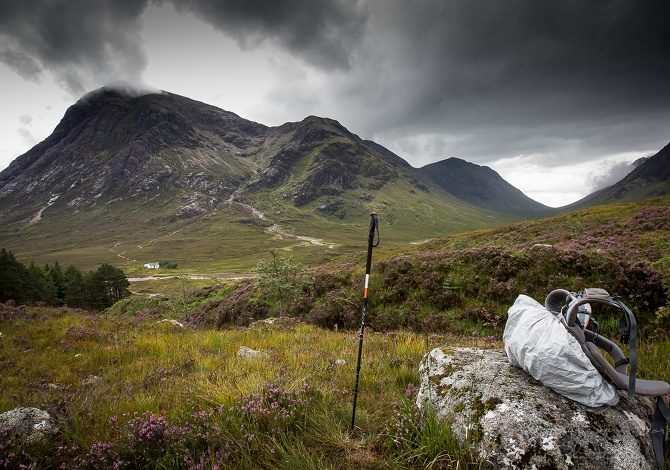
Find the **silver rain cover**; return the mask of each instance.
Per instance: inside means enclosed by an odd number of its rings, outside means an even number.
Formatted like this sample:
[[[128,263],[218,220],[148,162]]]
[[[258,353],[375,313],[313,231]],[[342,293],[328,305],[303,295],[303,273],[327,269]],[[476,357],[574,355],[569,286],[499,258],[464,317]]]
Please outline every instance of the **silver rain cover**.
[[[585,405],[595,407],[606,405],[614,406],[618,403],[619,398],[615,386],[604,379],[582,350],[578,342],[568,331],[559,318],[547,310],[540,303],[525,295],[520,295],[509,309],[503,337],[506,352],[510,363],[525,370],[534,378],[563,396]]]

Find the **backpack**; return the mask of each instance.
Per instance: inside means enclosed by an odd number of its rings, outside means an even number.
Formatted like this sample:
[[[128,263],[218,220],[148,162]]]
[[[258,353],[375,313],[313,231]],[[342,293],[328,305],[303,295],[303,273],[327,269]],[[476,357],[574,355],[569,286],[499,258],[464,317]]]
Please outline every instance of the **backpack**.
[[[655,410],[651,426],[652,444],[658,467],[664,470],[664,447],[667,425],[670,420],[670,410],[662,397],[670,393],[670,384],[662,381],[637,379],[637,323],[634,315],[618,296],[611,296],[606,290],[591,288],[574,294],[562,289],[553,290],[545,299],[545,308],[559,319],[567,330],[577,341],[583,352],[600,374],[620,390],[626,390],[631,398],[636,395],[657,397]],[[590,306],[594,303],[608,305],[621,311],[621,318],[619,322],[620,342],[629,345],[630,358],[626,357],[621,348],[612,341],[598,334],[597,323],[592,319]],[[614,363],[613,367],[603,354],[603,351],[609,355]]]

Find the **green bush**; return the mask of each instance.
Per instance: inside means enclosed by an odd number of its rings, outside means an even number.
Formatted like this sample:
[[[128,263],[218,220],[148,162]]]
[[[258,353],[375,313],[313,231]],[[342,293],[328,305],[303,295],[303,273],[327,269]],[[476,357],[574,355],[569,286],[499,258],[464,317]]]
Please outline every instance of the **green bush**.
[[[276,305],[279,315],[284,315],[289,305],[294,302],[298,296],[308,284],[309,280],[307,274],[307,266],[299,263],[295,263],[291,258],[287,258],[280,256],[277,250],[270,250],[271,258],[264,258],[259,261],[253,271],[258,274],[257,285],[261,296],[265,298],[270,305]]]

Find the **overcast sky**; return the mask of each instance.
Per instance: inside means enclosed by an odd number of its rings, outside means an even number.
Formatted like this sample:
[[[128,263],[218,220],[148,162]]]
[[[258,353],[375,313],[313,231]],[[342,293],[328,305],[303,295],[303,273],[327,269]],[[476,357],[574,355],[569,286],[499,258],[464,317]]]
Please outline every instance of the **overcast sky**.
[[[299,120],[311,114],[334,118],[363,138],[375,140],[416,166],[454,156],[491,167],[534,199],[552,206],[567,204],[622,177],[637,158],[655,153],[670,141],[670,4],[667,0],[546,0],[246,0],[95,0],[0,0],[0,169],[50,134],[69,105],[89,90],[120,82],[147,89],[161,89],[209,103],[269,126]]]

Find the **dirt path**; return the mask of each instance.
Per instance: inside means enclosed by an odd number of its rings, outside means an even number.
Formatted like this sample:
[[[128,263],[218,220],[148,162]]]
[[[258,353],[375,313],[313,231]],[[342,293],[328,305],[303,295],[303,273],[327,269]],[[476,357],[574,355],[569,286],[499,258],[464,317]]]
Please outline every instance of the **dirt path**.
[[[138,261],[134,259],[131,259],[125,256],[126,252],[127,251],[116,251],[115,248],[122,244],[118,242],[114,244],[113,248],[108,248],[109,251],[113,253],[118,257],[124,260],[125,261],[125,265],[129,265],[133,263]]]
[[[151,245],[153,242],[162,238],[166,238],[171,236],[183,230],[189,226],[190,224],[185,226],[171,232],[165,235],[160,236],[153,239],[149,241],[146,245],[147,246]],[[138,245],[138,248],[143,249],[143,245],[139,244],[141,245]]]
[[[163,280],[183,277],[192,280],[202,280],[206,279],[223,280],[240,280],[249,279],[255,277],[251,274],[247,274],[235,276],[224,275],[191,274],[193,275],[167,275],[163,276],[157,275],[153,275],[137,277],[129,277],[127,278],[129,282],[140,282],[154,280]]]
[[[265,232],[276,235],[286,240],[297,240],[309,242],[310,244],[327,247],[327,249],[334,249],[336,244],[327,242],[321,239],[313,237],[292,234],[283,229],[279,224],[273,223],[271,226],[265,229]],[[270,221],[263,212],[252,206],[235,199],[237,191],[228,198],[227,202],[231,205],[237,205],[247,210],[255,218],[261,220]]]
[[[272,226],[267,228],[265,232],[276,234],[285,239],[289,240],[298,239],[296,240],[306,241],[314,245],[321,246],[327,246],[328,249],[333,249],[335,246],[335,244],[325,242],[321,239],[311,237],[295,235],[289,233],[285,231],[282,227],[277,224],[273,224]]]

